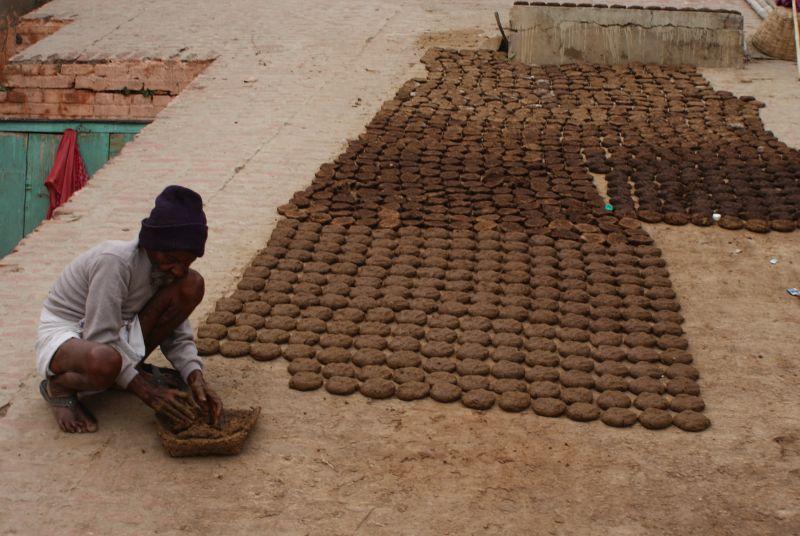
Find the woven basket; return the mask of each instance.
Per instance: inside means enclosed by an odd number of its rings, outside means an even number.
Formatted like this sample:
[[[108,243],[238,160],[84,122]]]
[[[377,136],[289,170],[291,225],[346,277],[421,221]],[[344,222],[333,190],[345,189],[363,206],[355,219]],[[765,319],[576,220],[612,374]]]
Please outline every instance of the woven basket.
[[[768,16],[762,23],[753,36],[752,43],[758,50],[767,55],[775,58],[792,61],[795,60],[795,54],[793,24],[791,10],[778,7],[772,10]]]
[[[247,438],[254,427],[260,414],[260,407],[246,409],[225,410],[223,429],[213,437],[192,437],[192,429],[174,434],[161,419],[157,420],[158,433],[163,445],[171,457],[222,455],[235,455],[240,452]]]

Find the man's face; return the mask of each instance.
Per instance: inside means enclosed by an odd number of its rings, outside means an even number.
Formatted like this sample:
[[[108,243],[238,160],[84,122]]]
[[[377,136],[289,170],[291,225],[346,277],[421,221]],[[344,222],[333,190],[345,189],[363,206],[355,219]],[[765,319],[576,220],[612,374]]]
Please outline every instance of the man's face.
[[[192,253],[185,251],[153,251],[147,250],[147,254],[151,261],[154,269],[152,274],[154,283],[158,286],[163,286],[169,284],[175,280],[185,277],[188,273],[190,265],[196,260],[196,256]]]

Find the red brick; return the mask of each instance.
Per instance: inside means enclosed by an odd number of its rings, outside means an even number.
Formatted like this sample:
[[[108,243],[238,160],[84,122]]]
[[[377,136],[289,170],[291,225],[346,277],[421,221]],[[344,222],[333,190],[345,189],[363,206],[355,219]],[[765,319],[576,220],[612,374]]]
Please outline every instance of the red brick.
[[[5,66],[3,73],[6,77],[12,75],[16,75],[21,73],[23,64],[15,63],[10,63]]]
[[[147,62],[142,67],[141,74],[144,79],[155,78],[164,78],[169,76],[173,72],[175,65],[171,63],[167,64],[163,62]]]
[[[145,80],[145,88],[155,91],[165,91],[171,94],[177,94],[181,88],[180,82],[170,77],[152,77]]]
[[[57,103],[62,102],[63,94],[66,91],[62,89],[43,89],[43,97],[42,102],[47,103]]]
[[[162,108],[167,106],[171,102],[174,97],[167,95],[157,95],[153,97],[153,106],[157,106]]]
[[[114,104],[115,100],[115,94],[106,92],[95,92],[94,102],[95,104],[104,105],[109,105]]]
[[[96,64],[94,71],[96,75],[107,78],[122,79],[129,79],[133,78],[130,72],[128,62],[123,63],[117,62],[115,63]]]
[[[43,90],[39,89],[25,89],[21,91],[25,94],[26,102],[33,103],[39,103],[43,102]]]
[[[129,115],[131,118],[142,119],[147,119],[155,117],[159,110],[155,107],[151,105],[141,106],[131,105]]]
[[[88,75],[93,73],[95,67],[93,64],[81,63],[66,63],[61,65],[60,72],[65,75]]]
[[[41,69],[41,65],[36,63],[22,63],[21,66],[21,73],[19,74],[30,76],[34,76],[42,74]]]
[[[46,63],[41,65],[41,69],[40,73],[41,75],[50,76],[58,75],[60,71],[60,65],[53,63]]]
[[[7,92],[7,102],[12,103],[23,103],[27,101],[27,97],[23,91],[17,90]]]
[[[103,105],[95,104],[93,107],[93,117],[100,119],[117,118],[129,118],[129,106],[125,105]]]
[[[121,93],[115,93],[114,96],[114,104],[118,105],[122,105],[129,106],[132,102],[134,96],[130,94],[126,95]]]
[[[5,115],[19,115],[23,109],[23,105],[18,103],[11,103],[5,102],[7,103],[0,103],[0,114]]]
[[[74,82],[74,77],[62,75],[52,76],[37,76],[11,75],[6,78],[6,83],[9,87],[22,88],[38,88],[42,89],[49,88],[71,88]]]
[[[133,94],[132,97],[131,104],[138,106],[149,106],[153,104],[151,96],[147,96],[142,94]]]
[[[6,102],[7,97],[8,93],[7,91],[0,91],[0,103],[2,103]]]
[[[66,117],[80,117],[85,118],[92,117],[93,113],[93,106],[88,104],[72,104],[62,103],[58,108],[59,113]]]
[[[89,89],[95,91],[104,91],[115,90],[119,91],[126,88],[134,91],[143,89],[143,85],[141,81],[137,81],[126,79],[113,79],[100,77],[93,75],[87,76],[78,76],[75,80],[75,89]]]
[[[62,102],[69,104],[92,104],[94,101],[94,97],[95,93],[90,91],[76,90],[70,90],[63,93]]]
[[[35,103],[28,105],[27,112],[33,116],[43,118],[57,118],[61,116],[58,105],[54,104]]]

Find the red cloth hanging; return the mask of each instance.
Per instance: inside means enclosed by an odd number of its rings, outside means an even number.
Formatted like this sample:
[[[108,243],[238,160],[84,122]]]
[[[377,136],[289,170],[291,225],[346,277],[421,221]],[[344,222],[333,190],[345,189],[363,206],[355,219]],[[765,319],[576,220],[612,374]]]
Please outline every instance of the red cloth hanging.
[[[71,197],[73,193],[81,189],[88,181],[88,176],[83,159],[79,151],[76,131],[72,129],[66,129],[62,137],[55,158],[53,166],[45,182],[50,194],[50,203],[47,215],[47,219],[51,218],[55,209],[65,203]]]

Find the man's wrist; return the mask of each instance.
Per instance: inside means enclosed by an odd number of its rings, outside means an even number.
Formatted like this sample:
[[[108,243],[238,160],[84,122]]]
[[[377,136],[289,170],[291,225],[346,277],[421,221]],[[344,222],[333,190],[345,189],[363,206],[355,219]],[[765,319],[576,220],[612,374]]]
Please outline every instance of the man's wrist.
[[[148,403],[151,398],[152,386],[141,374],[137,374],[127,386],[127,390],[146,403]]]
[[[187,377],[187,383],[191,384],[194,383],[198,381],[203,381],[203,377],[202,370],[200,369],[196,369],[189,373]]]

